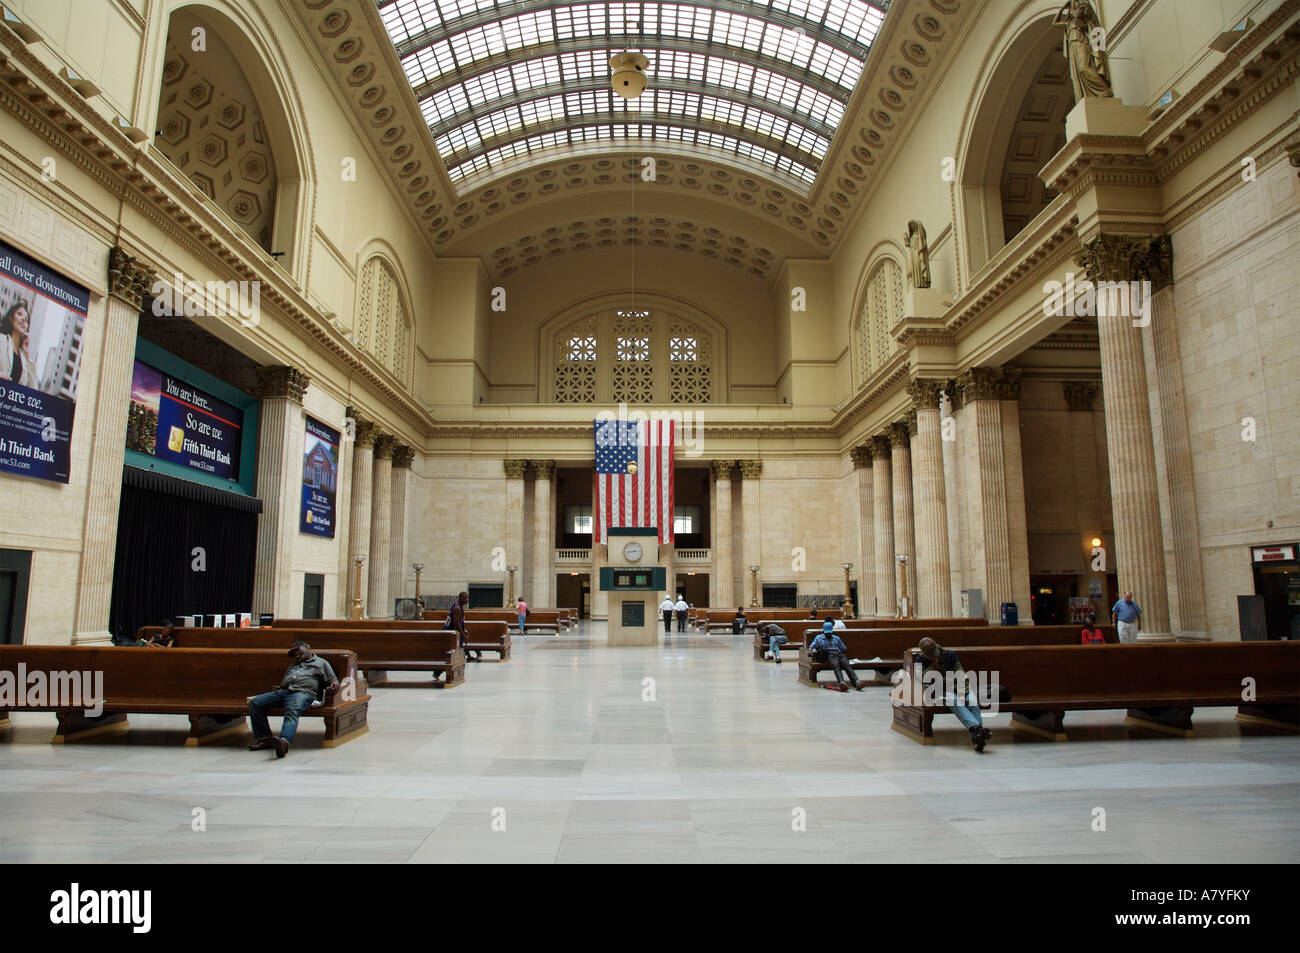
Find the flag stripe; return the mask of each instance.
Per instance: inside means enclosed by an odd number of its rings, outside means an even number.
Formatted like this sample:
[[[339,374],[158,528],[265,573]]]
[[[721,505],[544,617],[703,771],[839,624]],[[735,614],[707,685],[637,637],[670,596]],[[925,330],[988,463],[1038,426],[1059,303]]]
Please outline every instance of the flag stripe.
[[[594,510],[593,543],[608,543],[608,528],[629,526],[655,528],[660,543],[671,543],[673,539],[674,459],[675,425],[673,421],[656,419],[639,422],[596,420],[594,427],[596,465],[594,477]],[[628,472],[631,464],[635,464],[635,472]]]

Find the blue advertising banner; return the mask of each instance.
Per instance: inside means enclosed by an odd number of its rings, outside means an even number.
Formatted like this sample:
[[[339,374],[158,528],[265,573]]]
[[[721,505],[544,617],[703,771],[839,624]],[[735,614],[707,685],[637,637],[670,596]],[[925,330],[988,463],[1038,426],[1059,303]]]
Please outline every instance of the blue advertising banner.
[[[340,433],[311,417],[306,417],[303,474],[300,517],[300,532],[330,538],[335,536],[335,509]]]
[[[89,292],[0,241],[0,471],[65,484],[69,482],[71,437],[74,418],[84,324],[89,306]]]
[[[135,363],[128,419],[127,449],[152,456],[223,479],[238,480],[244,411],[138,359]]]

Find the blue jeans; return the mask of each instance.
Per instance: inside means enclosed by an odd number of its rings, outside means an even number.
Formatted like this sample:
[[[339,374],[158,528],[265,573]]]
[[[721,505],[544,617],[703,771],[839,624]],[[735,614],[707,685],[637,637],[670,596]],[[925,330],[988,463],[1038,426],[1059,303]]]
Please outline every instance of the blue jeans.
[[[291,742],[295,734],[300,716],[315,700],[311,694],[278,689],[255,697],[249,700],[249,713],[255,738],[260,740],[271,736],[266,711],[275,707],[283,707],[284,713],[281,734],[281,738],[287,742]]]
[[[520,634],[526,634],[526,614],[519,614],[518,619]]]
[[[956,704],[956,696],[949,696],[945,699],[950,710],[968,730],[974,727],[982,727],[982,720],[977,701],[972,693],[968,693],[965,700],[972,704],[962,705]]]
[[[769,637],[768,642],[768,650],[773,654],[774,658],[779,658],[780,646],[788,642],[787,636],[774,635]]]

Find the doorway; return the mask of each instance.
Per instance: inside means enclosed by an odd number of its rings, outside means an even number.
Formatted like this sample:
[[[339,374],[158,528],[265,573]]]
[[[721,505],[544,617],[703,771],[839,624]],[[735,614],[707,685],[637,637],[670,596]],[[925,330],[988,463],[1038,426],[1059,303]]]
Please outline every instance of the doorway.
[[[469,608],[484,608],[499,609],[503,607],[504,589],[502,584],[472,584],[468,584]]]
[[[578,608],[580,618],[588,618],[590,614],[590,573],[585,572],[557,573],[556,580],[556,608]]]
[[[30,574],[31,551],[2,549],[0,553],[0,644],[23,645]]]
[[[1268,639],[1300,639],[1300,561],[1291,560],[1263,565],[1257,564],[1253,567],[1255,594],[1263,599],[1264,626]]]
[[[1071,574],[1058,574],[1054,575],[1030,575],[1031,617],[1035,625],[1056,625],[1070,623],[1070,599],[1079,595],[1079,576]]]
[[[709,573],[678,573],[676,586],[674,595],[684,598],[688,605],[698,608],[705,608],[712,607],[708,601],[709,593]]]
[[[304,583],[303,619],[321,619],[323,606],[324,575],[316,573],[305,573]]]

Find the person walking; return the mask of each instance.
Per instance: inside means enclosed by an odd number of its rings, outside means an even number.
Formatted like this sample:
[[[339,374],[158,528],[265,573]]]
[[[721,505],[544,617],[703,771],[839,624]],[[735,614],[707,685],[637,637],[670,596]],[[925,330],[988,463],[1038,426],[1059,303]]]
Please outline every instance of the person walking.
[[[528,613],[528,606],[521,596],[517,601],[516,606],[520,635],[526,635],[526,620]]]
[[[686,624],[689,607],[683,595],[679,595],[674,607],[677,619],[677,632],[684,633],[686,629]]]
[[[676,604],[673,600],[670,595],[666,595],[665,600],[661,603],[660,608],[664,622],[666,634],[671,634],[673,617],[676,609]]]
[[[1121,644],[1135,644],[1141,631],[1141,625],[1140,618],[1142,610],[1134,600],[1132,591],[1126,591],[1121,599],[1114,604],[1111,611],[1113,621],[1117,629],[1118,639]]]

